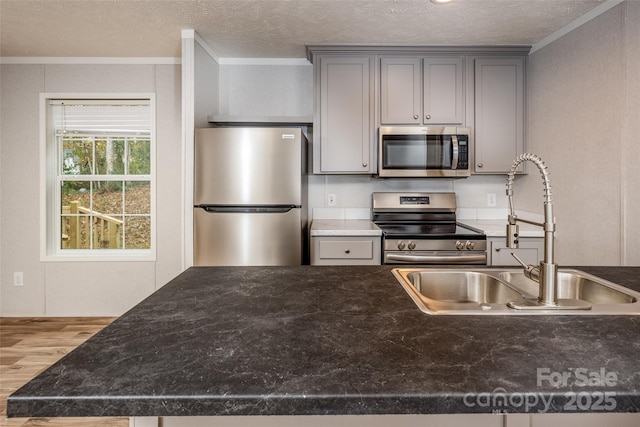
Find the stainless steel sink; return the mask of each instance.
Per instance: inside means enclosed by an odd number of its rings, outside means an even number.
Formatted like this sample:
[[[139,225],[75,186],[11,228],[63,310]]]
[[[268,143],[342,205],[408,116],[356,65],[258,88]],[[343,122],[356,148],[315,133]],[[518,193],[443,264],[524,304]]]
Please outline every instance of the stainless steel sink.
[[[538,294],[538,283],[526,277],[520,269],[479,269],[475,270],[418,268],[395,268],[392,272],[420,309],[427,314],[469,314],[564,315],[640,315],[640,293],[578,270],[560,270],[558,277],[558,298],[580,300],[592,304],[590,309],[542,310],[521,310],[508,307],[507,303],[520,300],[536,298]]]

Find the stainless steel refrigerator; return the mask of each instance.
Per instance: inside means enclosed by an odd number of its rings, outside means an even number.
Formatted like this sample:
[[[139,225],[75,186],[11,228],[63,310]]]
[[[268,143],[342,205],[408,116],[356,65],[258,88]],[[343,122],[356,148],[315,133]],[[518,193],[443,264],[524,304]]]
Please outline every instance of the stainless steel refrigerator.
[[[306,138],[300,128],[249,127],[230,127],[226,128],[200,128],[195,131],[194,234],[194,264],[200,266],[243,265],[299,265],[306,262],[307,209]]]

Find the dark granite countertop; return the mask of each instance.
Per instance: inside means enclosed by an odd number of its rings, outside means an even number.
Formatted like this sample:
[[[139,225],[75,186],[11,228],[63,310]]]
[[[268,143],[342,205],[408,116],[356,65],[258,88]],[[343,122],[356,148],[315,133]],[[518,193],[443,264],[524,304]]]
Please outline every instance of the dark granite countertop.
[[[8,398],[8,416],[141,416],[323,414],[382,414],[609,411],[640,412],[640,316],[431,316],[421,313],[392,275],[390,266],[300,267],[196,267],[187,270]],[[585,271],[640,291],[640,267],[583,267]],[[567,383],[552,384],[564,376]],[[586,385],[580,385],[585,376],[590,379]]]

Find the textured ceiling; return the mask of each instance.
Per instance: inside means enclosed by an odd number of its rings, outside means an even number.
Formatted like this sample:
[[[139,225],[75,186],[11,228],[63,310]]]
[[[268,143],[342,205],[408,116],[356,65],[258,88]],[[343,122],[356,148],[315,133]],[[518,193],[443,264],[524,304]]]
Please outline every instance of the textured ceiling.
[[[304,58],[306,44],[344,44],[491,45],[532,45],[598,6],[605,0],[454,0],[451,4],[437,5],[426,0],[98,0],[0,0],[0,56],[73,57],[180,57],[181,29],[194,29],[219,57],[242,58]]]

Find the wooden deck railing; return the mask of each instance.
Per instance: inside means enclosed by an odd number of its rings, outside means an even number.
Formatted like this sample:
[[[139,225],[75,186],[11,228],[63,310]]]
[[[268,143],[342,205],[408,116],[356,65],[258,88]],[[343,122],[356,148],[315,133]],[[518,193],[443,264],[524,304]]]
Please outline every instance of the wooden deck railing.
[[[122,228],[123,222],[117,218],[94,211],[80,205],[80,201],[72,201],[69,206],[63,206],[62,211],[62,248],[67,249],[91,249],[91,233],[93,233],[93,248],[104,248],[117,249],[122,247]],[[90,225],[93,220],[93,227]]]

